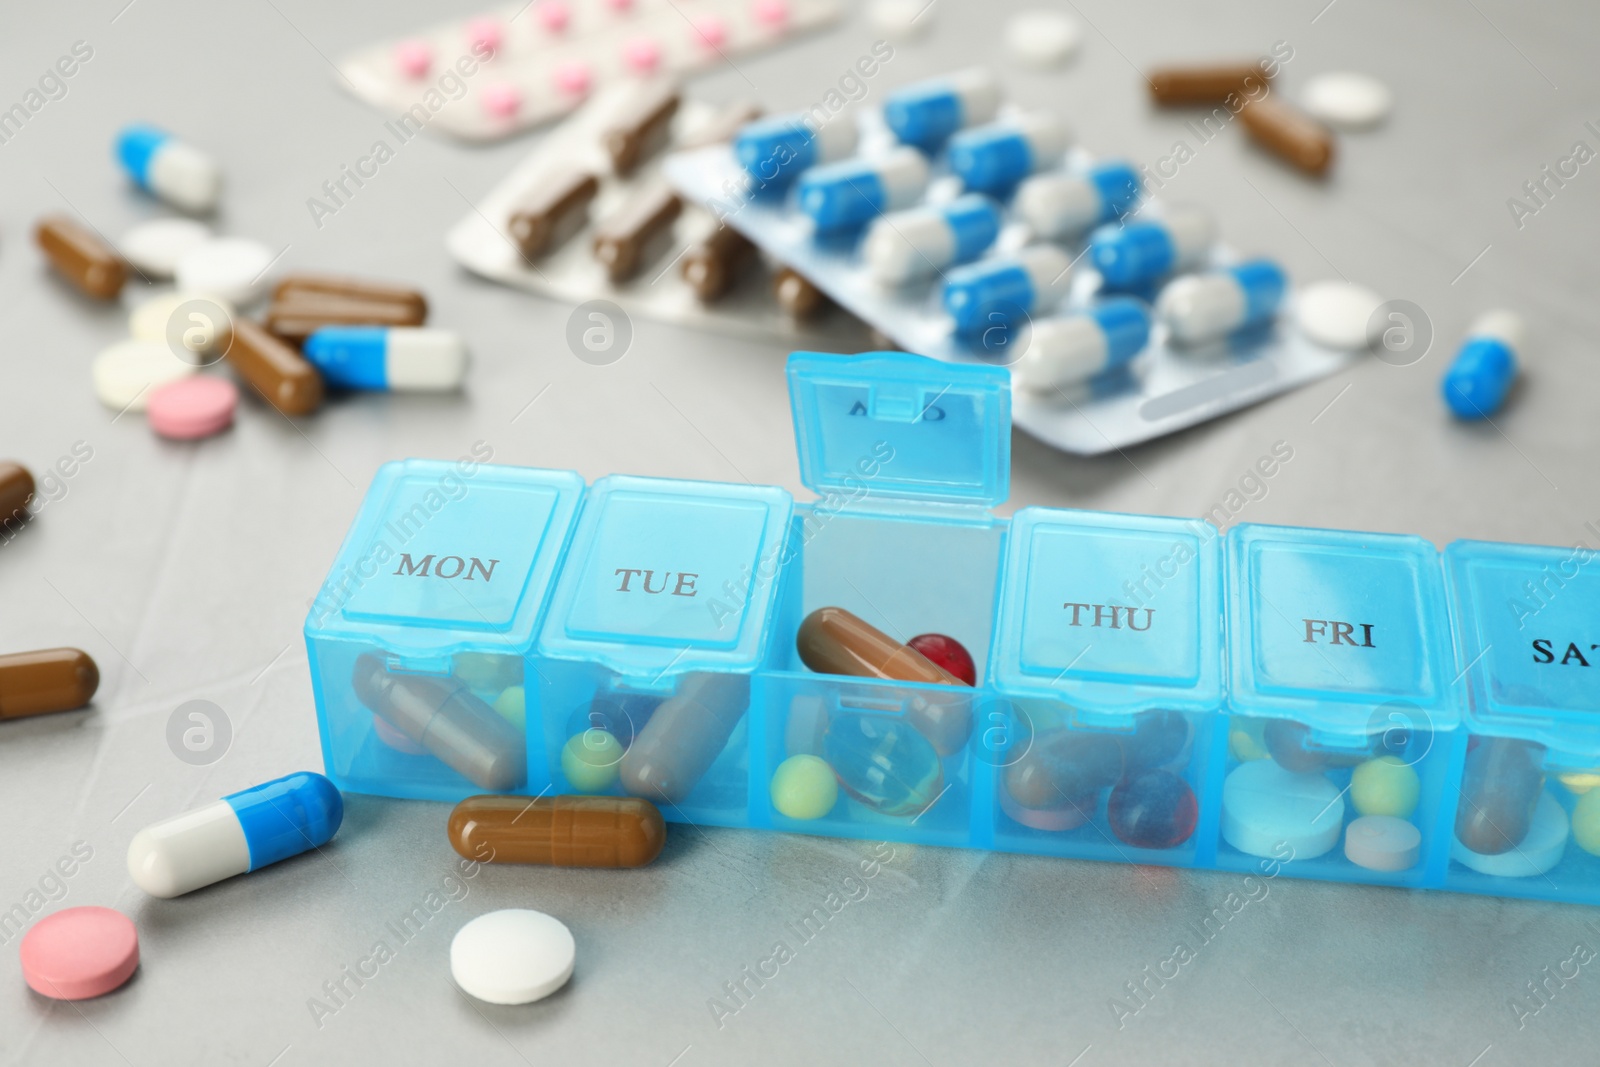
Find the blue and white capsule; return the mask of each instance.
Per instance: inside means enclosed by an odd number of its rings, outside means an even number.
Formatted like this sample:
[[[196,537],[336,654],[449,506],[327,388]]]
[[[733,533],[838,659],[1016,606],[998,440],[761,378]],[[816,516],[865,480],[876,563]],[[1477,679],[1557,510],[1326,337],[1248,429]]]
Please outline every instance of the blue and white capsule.
[[[1183,276],[1167,284],[1157,300],[1157,315],[1167,328],[1169,337],[1180,345],[1200,344],[1219,339],[1238,330],[1269,321],[1277,314],[1287,290],[1287,276],[1276,263],[1266,259],[1256,259],[1217,271]]]
[[[1001,99],[1000,87],[992,73],[982,68],[973,68],[903,87],[888,96],[883,109],[885,122],[900,142],[930,152],[937,151],[955,132],[993,120]]]
[[[1091,238],[1089,255],[1106,288],[1113,290],[1134,289],[1170,274],[1194,269],[1202,263],[1216,238],[1215,221],[1208,211],[1194,206],[1175,206],[1167,211],[1162,219],[1132,222],[1119,227],[1104,227]]]
[[[221,192],[222,178],[220,167],[211,156],[152,126],[136,125],[122,129],[116,141],[116,156],[137,184],[175,207],[193,213],[207,213],[215,208]]]
[[[1031,114],[961,132],[951,139],[948,155],[949,165],[967,190],[1005,196],[1022,180],[1054,163],[1067,148],[1068,137],[1065,127],[1053,117],[1045,114]]]
[[[974,261],[996,241],[1002,222],[998,204],[982,194],[965,194],[943,205],[915,208],[883,216],[871,225],[862,244],[862,257],[874,279],[889,286],[933,275],[949,266]]]
[[[1518,374],[1519,354],[1526,344],[1526,326],[1520,315],[1506,310],[1496,310],[1484,314],[1474,324],[1442,380],[1442,395],[1452,413],[1461,419],[1481,419],[1496,413],[1503,404]]]
[[[855,150],[858,132],[852,115],[841,115],[815,129],[808,123],[809,113],[796,113],[754,121],[742,128],[734,139],[734,152],[741,166],[762,187],[786,188],[802,172],[813,166],[845,158]]]
[[[1013,377],[1021,387],[1038,392],[1047,392],[1080,383],[1129,362],[1147,347],[1152,322],[1143,302],[1130,297],[1118,297],[1104,301],[1085,314],[1034,320],[1018,343],[1023,353],[1012,367]]]
[[[148,894],[162,898],[177,897],[234,876],[248,873],[328,843],[342,823],[343,801],[338,789],[324,776],[311,772],[298,772],[224,797],[219,801],[141,829],[130,842],[127,860],[132,881]]]
[[[858,228],[887,212],[904,209],[920,199],[928,181],[928,165],[924,156],[914,148],[899,147],[879,159],[854,159],[812,168],[799,178],[798,207],[812,219],[818,233],[834,233]]]
[[[1016,325],[1021,319],[1049,312],[1065,297],[1070,283],[1071,261],[1062,250],[1052,245],[1043,244],[1026,247],[1012,256],[998,257],[949,271],[943,293],[943,303],[960,333],[970,335],[992,328]]]
[[[1023,181],[1017,190],[1012,206],[1038,237],[1048,239],[1068,239],[1078,237],[1093,227],[1120,219],[1138,203],[1142,189],[1138,173],[1126,162],[1112,161],[1095,165],[1082,174],[1055,172],[1036,175]]]
[[[359,390],[417,392],[445,392],[460,389],[468,362],[466,347],[459,337],[448,331],[418,327],[330,326],[315,330],[304,344],[303,353],[330,385]]]

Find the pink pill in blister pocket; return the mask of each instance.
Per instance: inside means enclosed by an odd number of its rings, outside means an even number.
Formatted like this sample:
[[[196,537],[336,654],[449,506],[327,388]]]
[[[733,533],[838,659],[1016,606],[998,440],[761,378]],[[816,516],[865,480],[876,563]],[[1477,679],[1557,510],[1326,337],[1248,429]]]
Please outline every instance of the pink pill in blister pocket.
[[[653,38],[634,38],[624,44],[622,52],[625,64],[632,70],[643,73],[653,72],[660,64],[662,51],[659,43]]]
[[[633,0],[605,0],[605,5],[618,13],[631,10],[633,6]]]
[[[692,36],[701,47],[715,49],[720,47],[727,41],[727,26],[724,20],[716,15],[706,14],[698,17],[693,21]]]
[[[480,95],[480,101],[483,108],[490,115],[502,118],[507,118],[513,115],[519,110],[522,100],[521,94],[515,86],[503,82],[485,86]]]
[[[218,434],[232,424],[239,394],[233,383],[223,378],[205,375],[194,375],[160,386],[149,395],[147,406],[147,416],[152,429],[161,436],[176,440],[194,440]]]
[[[469,42],[475,51],[480,52],[487,50],[492,53],[498,53],[503,43],[503,26],[498,20],[487,18],[478,18],[468,22],[466,30]]]
[[[553,77],[556,88],[562,93],[577,96],[585,95],[591,86],[592,73],[588,64],[581,61],[567,61],[557,66]]]
[[[422,78],[429,72],[433,58],[433,50],[428,43],[418,40],[411,40],[398,43],[394,51],[394,59],[397,66],[405,76],[412,78]]]
[[[790,7],[787,0],[754,0],[751,10],[754,18],[759,22],[766,25],[775,27],[784,25],[789,21]]]
[[[552,33],[559,33],[565,30],[570,19],[570,10],[567,4],[560,0],[545,0],[535,8],[536,17],[545,30]]]

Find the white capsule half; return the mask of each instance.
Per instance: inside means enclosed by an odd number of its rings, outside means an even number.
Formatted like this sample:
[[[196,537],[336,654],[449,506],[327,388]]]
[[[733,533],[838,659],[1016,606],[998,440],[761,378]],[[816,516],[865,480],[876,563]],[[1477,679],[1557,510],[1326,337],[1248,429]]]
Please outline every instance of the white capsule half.
[[[250,849],[240,820],[226,799],[219,801],[141,829],[132,839],[128,853],[128,870],[134,882],[146,893],[161,898],[173,898],[244,873],[251,869]]]

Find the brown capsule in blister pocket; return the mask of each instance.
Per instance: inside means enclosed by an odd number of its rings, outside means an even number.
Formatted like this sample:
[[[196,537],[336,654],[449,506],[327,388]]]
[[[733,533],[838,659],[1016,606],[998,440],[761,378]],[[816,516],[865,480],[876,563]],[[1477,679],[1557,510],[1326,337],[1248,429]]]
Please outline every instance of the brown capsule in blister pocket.
[[[659,705],[629,746],[620,763],[620,779],[626,792],[670,804],[684,801],[723,750],[749,705],[749,675],[705,672],[687,675],[676,694]]]
[[[703,240],[689,248],[681,263],[681,275],[700,301],[709,303],[724,295],[733,285],[745,267],[754,261],[755,246],[745,237],[731,226],[724,224]]]
[[[285,277],[274,287],[272,298],[275,303],[306,295],[340,298],[373,303],[399,304],[411,309],[419,324],[426,319],[428,307],[424,294],[413,288],[393,283],[344,276],[307,273],[295,273]]]
[[[570,168],[547,175],[519,201],[508,221],[508,231],[524,259],[532,260],[560,246],[587,223],[589,206],[599,192],[599,181],[585,169]]]
[[[1279,99],[1267,98],[1248,103],[1239,113],[1240,120],[1256,142],[1297,168],[1314,176],[1322,176],[1332,164],[1335,152],[1333,133],[1309,116]]]
[[[773,296],[784,312],[798,320],[806,320],[818,316],[830,303],[829,298],[807,279],[790,267],[780,267],[773,280]]]
[[[665,184],[657,184],[642,192],[599,225],[593,243],[594,256],[606,270],[612,283],[622,283],[637,274],[643,266],[663,253],[671,239],[672,228],[682,209],[681,199]]]
[[[1544,746],[1515,738],[1477,738],[1466,754],[1455,826],[1456,839],[1467,849],[1483,855],[1498,855],[1519,846],[1527,836],[1545,784],[1542,766]]]
[[[329,294],[310,292],[298,292],[273,302],[266,313],[265,322],[267,329],[277,336],[297,344],[303,343],[310,334],[325,326],[361,325],[391,327],[422,326],[425,318],[413,304],[347,298]]]
[[[1236,93],[1249,97],[1257,96],[1270,80],[1270,75],[1260,62],[1161,67],[1150,72],[1147,79],[1154,102],[1161,106],[1183,106],[1226,103],[1230,94]]]
[[[0,462],[0,533],[8,534],[29,517],[27,506],[35,493],[35,482],[30,473],[21,465],[10,462]]]
[[[680,95],[674,86],[667,82],[649,82],[637,87],[634,94],[616,113],[601,135],[602,144],[611,160],[614,172],[620,176],[627,176],[643,162],[663,149],[670,138],[672,123],[680,104]]]
[[[658,809],[644,798],[599,796],[528,797],[491,795],[470,797],[457,804],[448,821],[448,835],[452,846],[462,857],[483,862],[595,868],[638,868],[657,858],[665,842],[665,823]]]
[[[99,679],[98,666],[86,652],[72,648],[56,648],[0,656],[0,720],[78,709],[88,704],[97,690]]]
[[[309,414],[319,407],[323,398],[323,382],[317,370],[289,345],[253,321],[241,319],[235,322],[226,357],[237,373],[266,401],[285,415],[294,416]]]
[[[36,242],[57,270],[85,294],[98,299],[109,300],[116,298],[126,282],[127,266],[122,257],[96,233],[67,216],[58,214],[44,217],[37,223],[35,233]]]

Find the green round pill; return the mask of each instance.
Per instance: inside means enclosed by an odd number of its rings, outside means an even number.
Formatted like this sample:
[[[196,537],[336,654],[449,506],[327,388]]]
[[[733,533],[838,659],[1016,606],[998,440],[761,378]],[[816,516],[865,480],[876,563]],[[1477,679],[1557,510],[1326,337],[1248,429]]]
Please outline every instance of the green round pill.
[[[615,783],[619,775],[619,765],[625,749],[610,732],[597,728],[590,728],[570,738],[561,752],[561,769],[571,787],[579,793],[591,794],[603,792]]]
[[[1580,796],[1573,809],[1571,817],[1571,836],[1581,849],[1593,855],[1600,855],[1600,789],[1592,789]]]
[[[830,765],[823,758],[810,754],[799,754],[786,759],[777,767],[770,784],[771,799],[778,812],[789,818],[799,820],[813,820],[827,815],[837,803],[839,790],[837,780]]]
[[[1351,802],[1360,815],[1383,815],[1407,820],[1417,808],[1420,792],[1420,779],[1415,770],[1396,756],[1386,755],[1365,762],[1356,767],[1352,773],[1350,792]]]
[[[495,711],[520,731],[525,729],[525,691],[523,686],[518,685],[507,688],[501,692],[492,705]]]

